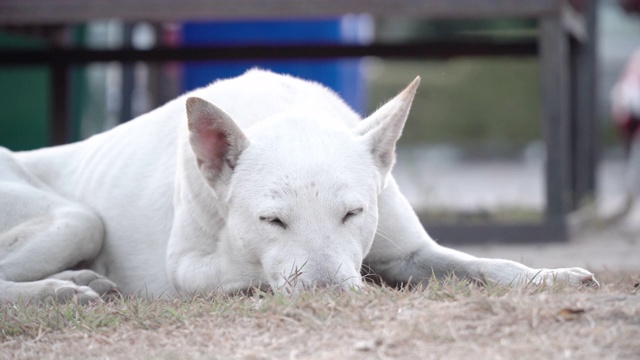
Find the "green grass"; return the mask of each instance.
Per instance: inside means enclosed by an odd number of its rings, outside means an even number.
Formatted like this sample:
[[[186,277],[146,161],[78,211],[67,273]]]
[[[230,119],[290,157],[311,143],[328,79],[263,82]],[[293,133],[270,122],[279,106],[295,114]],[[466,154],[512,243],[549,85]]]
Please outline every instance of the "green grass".
[[[435,208],[422,210],[418,212],[419,217],[426,223],[435,223],[476,224],[497,223],[536,223],[543,220],[543,214],[540,209],[532,208],[509,206],[499,206],[499,207],[483,210],[457,211]]]
[[[391,97],[408,84],[416,76],[420,74],[422,81],[414,102],[409,120],[401,141],[406,144],[426,141],[434,143],[451,142],[467,146],[483,146],[495,144],[499,146],[521,146],[541,136],[539,73],[537,59],[501,58],[497,59],[475,58],[473,59],[457,59],[444,62],[426,61],[385,61],[376,67],[377,75],[373,77],[371,88],[371,110]]]

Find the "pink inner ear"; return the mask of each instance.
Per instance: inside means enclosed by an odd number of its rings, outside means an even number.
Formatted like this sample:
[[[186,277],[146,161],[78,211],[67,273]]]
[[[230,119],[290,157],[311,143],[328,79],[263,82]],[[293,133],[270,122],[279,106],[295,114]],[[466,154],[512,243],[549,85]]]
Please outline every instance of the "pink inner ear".
[[[224,132],[213,128],[208,128],[206,129],[201,129],[196,131],[195,136],[196,136],[199,149],[197,156],[198,164],[205,163],[216,170],[221,170],[224,164],[225,158],[229,149],[229,145]]]

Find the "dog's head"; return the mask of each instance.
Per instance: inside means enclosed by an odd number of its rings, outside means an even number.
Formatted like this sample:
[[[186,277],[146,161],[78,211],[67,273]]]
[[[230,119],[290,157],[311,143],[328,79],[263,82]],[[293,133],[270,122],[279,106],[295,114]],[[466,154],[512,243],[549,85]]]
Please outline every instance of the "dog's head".
[[[377,227],[378,215],[377,198],[385,185],[395,159],[395,146],[407,118],[412,100],[419,83],[418,77],[406,89],[352,129],[325,125],[339,123],[332,119],[323,119],[321,114],[284,113],[266,120],[243,132],[230,116],[215,106],[200,98],[188,98],[187,105],[191,144],[202,176],[228,208],[226,223],[227,231],[231,234],[233,251],[242,253],[239,257],[256,265],[261,273],[253,275],[255,282],[267,283],[275,290],[294,292],[314,286],[356,287],[361,284],[360,267],[372,244]]]

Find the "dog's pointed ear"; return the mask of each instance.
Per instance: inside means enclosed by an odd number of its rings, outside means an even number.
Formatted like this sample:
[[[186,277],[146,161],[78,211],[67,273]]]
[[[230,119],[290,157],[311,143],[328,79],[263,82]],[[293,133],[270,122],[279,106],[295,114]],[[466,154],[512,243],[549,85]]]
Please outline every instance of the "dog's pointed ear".
[[[199,169],[206,179],[212,183],[234,169],[241,154],[249,145],[249,140],[228,114],[212,104],[200,98],[190,97],[186,102],[190,144],[195,155]]]
[[[368,117],[360,122],[355,131],[357,135],[362,136],[368,145],[381,174],[383,179],[383,186],[386,186],[386,180],[391,170],[396,158],[395,149],[397,140],[399,139],[408,116],[412,102],[420,82],[420,77],[416,77],[403,91]]]

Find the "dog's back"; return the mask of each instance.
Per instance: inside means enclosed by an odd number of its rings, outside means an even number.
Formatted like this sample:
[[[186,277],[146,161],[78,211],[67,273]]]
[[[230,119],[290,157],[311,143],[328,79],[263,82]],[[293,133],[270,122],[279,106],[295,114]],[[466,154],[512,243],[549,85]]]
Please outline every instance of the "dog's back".
[[[333,119],[349,126],[355,126],[359,118],[340,97],[331,90],[318,83],[304,80],[290,76],[277,74],[265,70],[253,69],[239,77],[231,79],[220,80],[206,87],[194,91],[184,96],[196,96],[215,104],[233,118],[243,130],[262,120],[283,112],[297,112],[309,114],[322,114],[324,118]],[[184,106],[183,98],[180,106]]]

